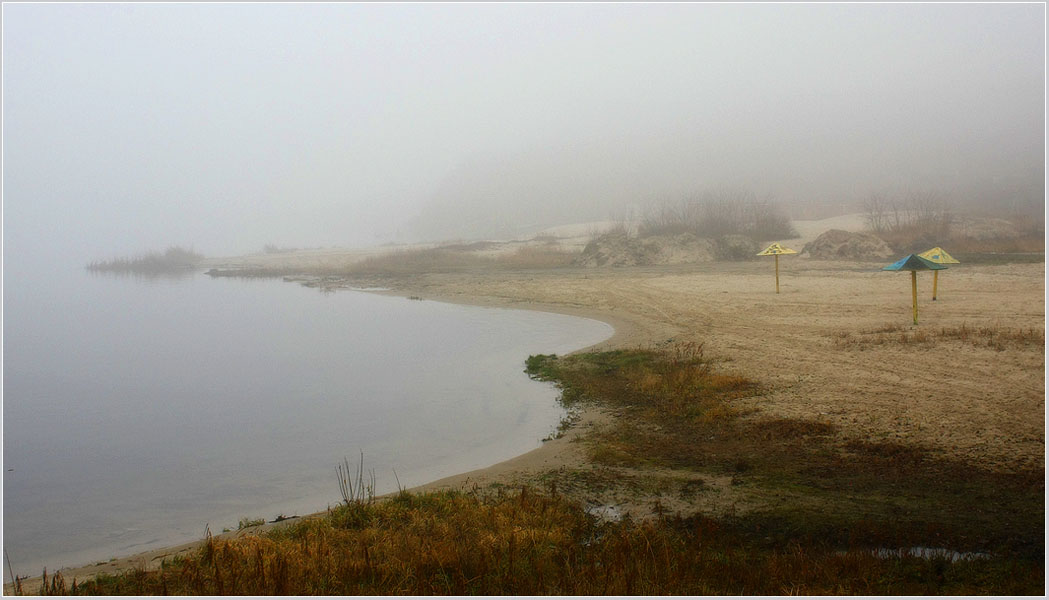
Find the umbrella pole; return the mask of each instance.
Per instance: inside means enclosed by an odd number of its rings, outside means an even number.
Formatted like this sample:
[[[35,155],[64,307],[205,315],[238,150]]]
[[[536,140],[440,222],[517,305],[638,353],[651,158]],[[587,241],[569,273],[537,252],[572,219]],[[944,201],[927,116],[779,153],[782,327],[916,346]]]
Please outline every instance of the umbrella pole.
[[[934,301],[936,300],[937,292],[938,270],[934,271],[934,275],[933,290],[932,300]]]
[[[776,284],[776,292],[778,295],[779,291],[779,270],[778,259],[779,255],[777,254],[775,257]]]
[[[916,271],[911,271],[912,289],[913,320],[915,326],[918,322],[918,313],[917,294],[916,275]]]

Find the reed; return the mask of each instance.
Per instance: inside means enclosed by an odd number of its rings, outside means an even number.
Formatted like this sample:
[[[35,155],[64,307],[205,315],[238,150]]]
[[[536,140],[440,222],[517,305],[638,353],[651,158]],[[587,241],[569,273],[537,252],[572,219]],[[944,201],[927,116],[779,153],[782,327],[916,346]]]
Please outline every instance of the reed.
[[[341,496],[346,506],[358,506],[366,504],[370,504],[374,501],[375,479],[375,471],[370,469],[367,473],[369,481],[365,482],[365,475],[363,451],[361,451],[357,468],[352,470],[349,463],[345,456],[342,464],[336,466],[337,478]]]

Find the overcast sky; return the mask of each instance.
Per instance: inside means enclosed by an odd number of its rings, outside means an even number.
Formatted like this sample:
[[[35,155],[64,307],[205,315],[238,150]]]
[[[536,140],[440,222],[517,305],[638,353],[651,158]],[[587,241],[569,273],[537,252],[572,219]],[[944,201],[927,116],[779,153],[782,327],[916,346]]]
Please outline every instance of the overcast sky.
[[[1044,177],[1044,7],[1040,5],[685,5],[5,4],[3,8],[3,194],[5,254],[53,251],[82,262],[181,244],[215,255],[256,251],[266,242],[285,246],[366,245],[418,236],[428,221],[473,222],[486,209],[516,220],[529,202],[542,222],[591,217],[645,198],[719,186],[742,186],[786,200],[852,198],[892,186],[957,190],[1040,185]]]

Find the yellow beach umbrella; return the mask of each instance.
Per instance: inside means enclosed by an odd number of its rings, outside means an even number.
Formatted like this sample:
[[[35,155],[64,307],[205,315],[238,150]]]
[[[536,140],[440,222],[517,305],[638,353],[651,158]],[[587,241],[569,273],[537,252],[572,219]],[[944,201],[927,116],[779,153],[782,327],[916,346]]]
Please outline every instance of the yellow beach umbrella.
[[[757,256],[766,256],[771,255],[775,256],[776,288],[776,293],[779,293],[779,263],[778,261],[779,255],[786,254],[796,254],[796,251],[782,246],[778,243],[772,243],[771,245],[757,254]]]
[[[940,264],[960,264],[960,261],[956,260],[940,247],[936,247],[918,254],[918,256],[935,263]],[[932,300],[935,302],[937,294],[938,271],[934,271],[933,291]]]
[[[918,308],[917,297],[916,270],[931,270],[935,271],[948,268],[941,264],[938,264],[913,254],[911,254],[890,265],[882,268],[882,270],[889,271],[911,271],[912,293],[913,319],[914,324],[918,324]]]

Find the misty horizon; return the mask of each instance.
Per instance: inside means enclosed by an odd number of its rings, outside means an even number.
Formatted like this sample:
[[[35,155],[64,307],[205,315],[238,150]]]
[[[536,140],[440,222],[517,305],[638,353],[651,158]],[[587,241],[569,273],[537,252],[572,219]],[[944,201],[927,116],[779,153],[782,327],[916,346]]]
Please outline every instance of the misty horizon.
[[[4,4],[4,250],[6,256],[42,254],[85,262],[183,244],[210,256],[254,252],[267,243],[285,247],[349,246],[474,237],[612,217],[712,189],[744,189],[789,207],[815,203],[856,206],[874,192],[932,190],[960,208],[1044,207],[1044,5],[250,5]]]

